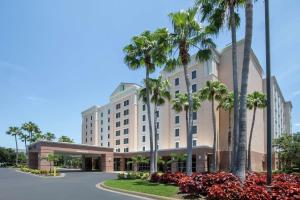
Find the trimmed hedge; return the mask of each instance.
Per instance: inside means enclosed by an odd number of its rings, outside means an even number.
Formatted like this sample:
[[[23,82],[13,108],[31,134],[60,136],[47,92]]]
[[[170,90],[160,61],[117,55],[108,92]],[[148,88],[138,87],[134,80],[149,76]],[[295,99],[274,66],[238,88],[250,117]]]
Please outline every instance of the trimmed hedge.
[[[50,176],[54,176],[54,173],[52,172],[47,171],[49,170],[43,170],[33,169],[25,167],[20,168],[21,171],[33,174],[39,175]],[[56,172],[56,176],[58,176],[61,174],[58,172]]]

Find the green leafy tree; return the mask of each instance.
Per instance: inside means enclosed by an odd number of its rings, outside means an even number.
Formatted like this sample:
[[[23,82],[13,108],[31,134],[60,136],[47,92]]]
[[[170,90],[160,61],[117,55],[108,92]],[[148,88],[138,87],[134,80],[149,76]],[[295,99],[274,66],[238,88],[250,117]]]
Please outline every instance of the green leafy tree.
[[[14,137],[15,139],[16,154],[16,158],[15,162],[17,166],[18,164],[19,157],[18,146],[18,138],[21,134],[22,133],[20,128],[15,126],[13,127],[9,127],[8,131],[6,131],[6,135],[7,134]]]
[[[196,60],[201,61],[205,61],[209,60],[212,54],[212,49],[216,47],[209,35],[206,31],[196,20],[198,8],[194,7],[185,11],[182,11],[169,14],[169,16],[172,22],[173,30],[171,34],[171,41],[173,48],[173,55],[169,60],[166,66],[166,71],[173,71],[176,67],[181,66],[183,67],[185,81],[188,98],[189,107],[193,107],[192,95],[192,91],[188,69],[188,65],[191,59],[190,51],[195,50],[196,52]],[[192,120],[190,120],[188,124],[187,147],[187,171],[188,175],[192,175]],[[189,111],[189,119],[193,118],[192,117],[192,110]],[[179,50],[177,54],[175,53]]]
[[[123,49],[125,54],[124,61],[128,66],[132,70],[136,70],[144,67],[146,72],[146,76],[145,80],[146,86],[146,101],[148,121],[149,132],[150,138],[150,158],[151,162],[150,167],[150,171],[152,174],[155,170],[154,162],[153,139],[153,134],[151,118],[150,105],[150,88],[148,84],[150,74],[154,72],[156,67],[164,65],[167,62],[169,49],[169,34],[166,28],[158,29],[155,32],[145,31],[139,35],[133,37],[131,43]]]
[[[50,170],[49,170],[51,173],[52,169],[52,162],[54,167],[55,165],[55,161],[56,163],[59,159],[58,155],[57,155],[53,153],[50,153],[46,156],[48,157],[41,158],[48,161],[49,163]]]
[[[177,163],[177,171],[178,171],[182,172],[183,170],[183,168],[182,163],[186,161],[187,159],[187,154],[181,153],[177,154],[175,153],[171,153],[171,160],[168,162],[173,163],[175,163],[173,162]]]
[[[234,107],[234,96],[233,92],[229,92],[229,93],[222,97],[219,103],[218,109],[221,108],[226,111],[228,112],[228,137],[227,141],[228,145],[227,147],[228,155],[228,168],[229,166],[232,170],[231,166],[232,158],[232,154],[229,152],[232,152],[232,127],[231,129],[232,119],[231,121],[232,110]]]
[[[186,128],[187,135],[188,135],[188,131],[189,113],[189,108],[188,95],[183,93],[178,93],[177,95],[176,93],[176,98],[172,100],[172,108],[175,112],[179,113],[183,111],[185,112],[185,116]],[[193,112],[194,112],[198,111],[201,106],[201,102],[197,95],[193,95],[192,98],[192,102],[193,109],[190,110]]]
[[[252,170],[251,161],[251,149],[253,133],[256,116],[256,112],[258,108],[265,108],[267,103],[266,95],[260,92],[256,91],[247,95],[247,105],[248,109],[252,110],[253,108],[253,116],[252,121],[249,138],[248,147],[248,155],[247,164],[247,168],[250,172]]]
[[[280,169],[287,171],[291,171],[295,168],[300,169],[300,132],[293,134],[285,134],[278,138],[274,140],[273,145],[279,157],[279,161]]]
[[[215,100],[219,101],[228,93],[227,88],[224,84],[219,81],[207,81],[205,87],[201,89],[198,93],[199,97],[203,100],[207,100],[211,102],[212,121],[213,127],[213,151],[212,160],[211,164],[212,164],[211,168],[214,173],[217,169],[217,157],[216,153],[217,149],[216,145],[217,135],[216,119],[215,112]]]
[[[30,121],[28,122],[23,124],[21,128],[22,130],[27,131],[29,135],[29,139],[30,143],[34,142],[36,138],[34,138],[34,135],[37,134],[41,133],[40,129],[39,129],[38,125],[37,125],[34,123]]]
[[[74,143],[74,140],[67,136],[64,135],[58,138],[58,142],[72,143]]]
[[[234,129],[233,127],[234,150],[231,155],[233,162],[231,162],[231,168],[234,172],[235,164],[235,157],[237,150],[238,138],[239,116],[239,88],[238,84],[237,63],[237,43],[236,30],[240,24],[240,19],[238,11],[238,7],[244,6],[246,0],[196,0],[196,5],[200,7],[200,11],[202,16],[201,20],[202,22],[207,21],[208,23],[208,30],[213,33],[217,34],[221,31],[223,27],[227,27],[231,30],[232,50],[232,70],[233,80],[234,102]]]
[[[249,68],[251,51],[253,28],[253,0],[245,0],[245,18],[246,23],[245,34],[244,50],[243,57],[243,62],[241,82],[239,107],[239,138],[237,155],[236,160],[236,169],[234,173],[243,181],[245,180],[246,172],[245,173],[247,156],[246,154],[247,146],[247,98],[248,84]]]
[[[21,131],[20,135],[19,136],[22,142],[24,142],[26,153],[27,156],[28,148],[27,143],[30,139],[29,135],[26,134]]]
[[[48,132],[45,134],[44,135],[44,139],[48,141],[52,141],[56,139],[56,137],[54,133]]]
[[[126,164],[132,164],[137,166],[137,170],[139,170],[140,166],[140,164],[147,164],[149,163],[149,159],[141,155],[138,155],[131,157],[131,160],[126,162],[128,163]]]
[[[156,79],[149,79],[149,86],[150,90],[151,98],[150,100],[153,105],[154,121],[154,172],[157,172],[158,148],[157,150],[158,144],[157,115],[158,111],[156,107],[164,105],[167,99],[168,101],[172,98],[169,91],[170,85],[168,81],[169,80],[163,80],[161,75]],[[145,103],[146,103],[147,97],[147,93],[146,88],[143,88],[139,93],[139,97],[142,98]]]

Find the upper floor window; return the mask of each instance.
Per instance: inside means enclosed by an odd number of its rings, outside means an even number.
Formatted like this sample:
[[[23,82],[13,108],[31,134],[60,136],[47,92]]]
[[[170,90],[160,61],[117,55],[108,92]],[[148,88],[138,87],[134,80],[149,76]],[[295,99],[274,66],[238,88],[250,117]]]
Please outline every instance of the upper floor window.
[[[93,132],[94,131],[90,130],[90,134],[93,134]]]
[[[195,79],[197,76],[196,70],[192,71],[192,79]]]
[[[87,118],[86,116],[86,123],[88,119]]]
[[[110,130],[110,126],[108,126],[107,130]]]
[[[110,118],[108,118],[108,122],[110,122]]]
[[[194,147],[197,146],[197,140],[193,140],[192,143],[193,148]]]
[[[101,120],[101,125],[103,125],[103,120]]]
[[[116,118],[120,118],[120,112],[119,112],[117,113],[116,114]]]
[[[146,127],[147,126],[143,125],[142,130],[144,133],[146,131]]]
[[[92,115],[91,117],[91,121],[93,119]]]
[[[179,78],[175,78],[175,86],[179,85]]]
[[[175,124],[179,124],[180,122],[180,117],[179,116],[175,116]]]
[[[129,100],[125,100],[127,101],[124,101],[124,106],[130,105],[129,104]]]
[[[120,139],[116,140],[116,145],[120,145],[120,140],[118,140]]]
[[[159,128],[159,122],[157,122],[156,127],[158,130]]]
[[[142,148],[142,151],[145,151],[146,149],[146,147],[144,145]]]
[[[175,142],[175,148],[179,148],[179,142]]]
[[[197,112],[193,112],[193,120],[197,120]]]
[[[124,147],[124,152],[129,152],[129,148],[127,146],[125,149]]]
[[[121,104],[119,102],[116,106],[116,109],[120,109],[121,108]]]
[[[128,115],[129,113],[129,109],[125,109],[127,110],[124,110],[124,116]]]
[[[194,94],[197,90],[197,84],[193,84],[192,87],[192,91]]]
[[[197,134],[197,126],[192,126],[192,134]]]
[[[101,132],[103,132],[103,128],[101,128]]]
[[[107,146],[110,147],[110,142],[109,143],[108,141]]]
[[[146,136],[142,136],[142,142],[146,142]]]
[[[110,109],[108,109],[108,114],[110,114]]]
[[[118,122],[120,121],[116,122],[116,127],[120,127],[120,122]]]
[[[110,134],[109,135],[108,133],[107,138],[110,139]]]
[[[175,137],[179,137],[180,131],[180,129],[175,129]]]
[[[146,106],[147,105],[143,104],[143,108],[142,108],[144,112],[146,110]]]
[[[147,120],[146,119],[146,115],[143,115],[142,118],[143,121]]]
[[[123,140],[124,144],[128,144],[129,142],[129,138],[124,138],[124,142]]]
[[[115,132],[116,137],[117,136],[120,136],[120,130],[119,130]]]
[[[127,135],[129,133],[129,129],[127,128],[123,130],[124,135]]]
[[[93,141],[91,136],[90,141],[92,142]]]
[[[156,111],[156,117],[159,117],[159,111]]]
[[[101,117],[103,117],[103,112],[101,112]]]
[[[175,91],[175,94],[174,95],[176,99],[178,94],[179,94],[179,90]]]
[[[124,121],[124,125],[128,125],[129,123],[129,119],[125,119]]]

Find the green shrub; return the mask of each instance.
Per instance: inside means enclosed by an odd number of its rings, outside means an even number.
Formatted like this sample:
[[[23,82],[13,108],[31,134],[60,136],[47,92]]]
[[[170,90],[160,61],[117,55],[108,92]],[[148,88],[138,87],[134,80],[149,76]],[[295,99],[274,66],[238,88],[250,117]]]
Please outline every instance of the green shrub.
[[[125,178],[125,173],[118,173],[117,178],[120,179],[125,179],[126,177]]]
[[[126,177],[127,179],[131,179],[132,180],[137,179],[137,177],[136,173],[132,172],[134,173],[128,172],[130,173],[127,173]]]
[[[143,173],[143,175],[141,177],[142,180],[147,180],[149,178],[150,174],[147,172]]]

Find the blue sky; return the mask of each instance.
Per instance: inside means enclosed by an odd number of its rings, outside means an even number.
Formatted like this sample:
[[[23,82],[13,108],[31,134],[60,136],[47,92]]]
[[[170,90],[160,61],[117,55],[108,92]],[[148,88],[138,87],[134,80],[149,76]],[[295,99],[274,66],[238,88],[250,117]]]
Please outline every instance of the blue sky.
[[[159,27],[171,27],[167,14],[174,11],[187,8],[193,4],[192,0],[151,0],[146,1],[136,0],[91,0],[87,1],[79,0],[23,0],[1,0],[0,6],[0,146],[14,147],[14,139],[4,133],[9,126],[18,126],[29,120],[38,124],[43,131],[51,131],[58,136],[67,135],[74,138],[76,142],[81,142],[81,111],[95,104],[105,104],[108,100],[110,94],[120,82],[133,82],[140,83],[144,76],[144,71],[130,71],[123,62],[123,55],[122,48],[129,42],[131,37],[147,29],[153,30]],[[299,78],[300,70],[299,62],[300,30],[299,24],[300,20],[300,1],[288,0],[271,0],[271,40],[273,73],[277,78],[285,97],[293,102],[293,125],[294,131],[300,131],[300,82]],[[254,6],[254,25],[253,48],[263,66],[265,65],[264,46],[264,16],[263,1],[259,0]],[[230,43],[230,33],[225,29],[216,40],[219,49]],[[243,38],[244,20],[241,21],[242,25],[238,32],[238,39]]]

